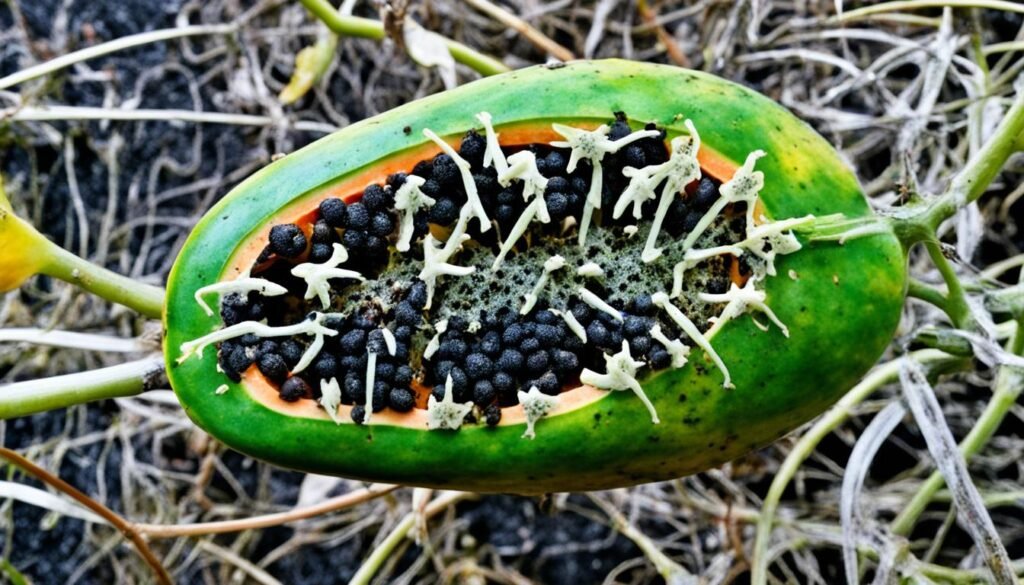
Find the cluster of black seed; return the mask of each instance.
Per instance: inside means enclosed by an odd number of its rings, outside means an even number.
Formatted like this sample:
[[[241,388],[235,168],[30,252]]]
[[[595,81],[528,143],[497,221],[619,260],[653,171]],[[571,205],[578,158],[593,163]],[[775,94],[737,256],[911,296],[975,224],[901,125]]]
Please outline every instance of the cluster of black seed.
[[[534,387],[551,396],[577,381],[583,367],[604,371],[604,355],[617,353],[626,339],[633,356],[656,370],[670,366],[671,355],[649,335],[657,312],[648,294],[624,301],[615,298],[614,291],[593,290],[618,310],[619,319],[577,300],[569,309],[588,334],[586,344],[568,328],[564,320],[541,304],[526,316],[506,306],[490,314],[482,310],[473,324],[461,317],[450,317],[446,331],[439,336],[439,348],[417,373],[410,365],[410,347],[425,318],[426,286],[417,279],[402,300],[386,312],[370,304],[325,325],[341,333],[326,339],[322,350],[305,372],[290,375],[309,343],[301,336],[277,341],[248,335],[219,344],[219,364],[230,380],[239,381],[241,373],[253,365],[278,388],[282,400],[320,399],[320,380],[336,379],[342,387],[342,404],[353,405],[352,419],[360,423],[368,407],[377,413],[387,407],[404,413],[415,407],[414,379],[420,379],[439,401],[444,397],[446,381],[450,375],[455,402],[475,402],[489,426],[500,422],[502,407],[517,404],[517,393]],[[300,261],[325,262],[333,253],[332,244],[342,242],[350,256],[344,266],[372,277],[387,265],[398,222],[393,197],[407,176],[398,172],[383,185],[368,185],[359,201],[349,204],[335,197],[323,200],[309,234],[293,223],[272,226],[268,245],[257,261],[257,276],[277,282],[298,293],[304,283],[290,274],[290,268]],[[591,166],[583,160],[572,173],[567,172],[569,150],[530,144],[540,172],[549,179],[544,198],[553,222],[547,226],[531,225],[531,230],[558,231],[562,219],[581,216],[591,177]],[[415,165],[412,173],[426,180],[420,189],[436,203],[414,215],[414,243],[427,234],[430,225],[451,226],[468,199],[459,169],[451,157],[443,153]],[[525,209],[520,181],[502,188],[493,169],[482,166],[486,140],[473,130],[462,139],[458,154],[469,162],[482,204],[503,233],[507,233]],[[669,156],[662,137],[642,139],[603,159],[603,208],[609,210],[628,183],[621,170],[665,162]],[[290,315],[302,314],[304,306],[295,299],[250,295],[229,294],[221,302],[221,316],[226,326],[250,320],[284,324]],[[705,177],[684,199],[675,199],[662,226],[673,238],[691,230],[718,197],[718,183]],[[365,403],[368,350],[377,355],[371,404]],[[632,132],[622,115],[617,114],[608,136],[615,141]],[[469,233],[483,245],[497,245],[499,234],[481,234],[473,222]],[[389,327],[397,342],[395,355],[388,353],[380,328]],[[725,292],[729,280],[721,277],[713,281],[710,292]],[[646,202],[643,217],[652,217],[657,201]],[[680,335],[672,323],[661,323],[668,336]],[[629,212],[616,223],[627,226],[635,221]],[[412,245],[409,253],[417,256],[419,247]],[[611,225],[610,212],[601,221]]]

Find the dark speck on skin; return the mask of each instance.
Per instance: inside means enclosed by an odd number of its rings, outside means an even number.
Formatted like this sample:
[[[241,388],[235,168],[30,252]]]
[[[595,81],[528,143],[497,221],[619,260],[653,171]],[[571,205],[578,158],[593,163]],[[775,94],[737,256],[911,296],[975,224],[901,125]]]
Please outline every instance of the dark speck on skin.
[[[403,133],[406,135],[410,135],[412,131],[411,127],[407,125],[408,126],[403,127]]]
[[[678,398],[680,403],[682,403],[686,402],[688,398],[686,394],[685,393],[681,393]]]
[[[702,418],[696,417],[686,417],[682,419],[683,424],[690,426],[699,424]]]

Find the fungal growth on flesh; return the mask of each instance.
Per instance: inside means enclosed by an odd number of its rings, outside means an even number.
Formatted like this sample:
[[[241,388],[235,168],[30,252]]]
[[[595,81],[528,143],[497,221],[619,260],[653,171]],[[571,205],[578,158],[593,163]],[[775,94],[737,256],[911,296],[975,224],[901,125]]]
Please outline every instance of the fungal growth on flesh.
[[[181,362],[215,344],[221,372],[236,383],[245,375],[262,376],[284,402],[313,401],[337,424],[374,424],[374,413],[421,411],[426,429],[448,433],[469,425],[499,425],[508,408],[515,408],[528,424],[524,438],[543,437],[543,418],[559,406],[565,393],[584,384],[605,391],[627,391],[644,404],[653,424],[659,424],[658,412],[641,385],[651,372],[687,366],[698,349],[721,374],[724,387],[732,386],[728,368],[713,348],[716,333],[731,320],[753,318],[758,327],[788,336],[788,329],[768,305],[763,283],[776,275],[776,257],[801,249],[793,231],[814,219],[810,217],[771,221],[759,212],[757,197],[765,178],[755,165],[764,152],[753,151],[733,176],[722,182],[701,172],[699,129],[686,119],[686,133],[670,137],[654,124],[632,129],[622,114],[595,129],[553,124],[560,141],[519,144],[502,143],[488,113],[480,112],[475,121],[482,125],[460,137],[441,138],[427,128],[422,132],[436,147],[437,154],[356,193],[331,193],[293,223],[272,224],[263,235],[266,247],[239,278],[202,287],[194,297],[208,311],[217,295],[222,326],[180,347]]]

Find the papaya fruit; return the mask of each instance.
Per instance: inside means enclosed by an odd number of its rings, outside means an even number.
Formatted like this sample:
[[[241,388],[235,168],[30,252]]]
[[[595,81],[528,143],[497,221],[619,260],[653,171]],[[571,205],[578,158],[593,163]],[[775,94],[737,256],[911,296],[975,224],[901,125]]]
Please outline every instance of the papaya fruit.
[[[707,74],[660,65],[608,60],[528,68],[474,82],[351,125],[269,165],[233,189],[199,221],[171,269],[164,320],[167,374],[186,412],[202,428],[235,450],[284,467],[359,479],[480,492],[536,493],[604,489],[683,476],[716,466],[773,441],[824,410],[858,380],[882,354],[897,326],[907,283],[905,256],[896,236],[884,232],[838,244],[812,241],[799,230],[824,216],[867,217],[872,213],[854,176],[827,141],[775,102],[749,89]]]

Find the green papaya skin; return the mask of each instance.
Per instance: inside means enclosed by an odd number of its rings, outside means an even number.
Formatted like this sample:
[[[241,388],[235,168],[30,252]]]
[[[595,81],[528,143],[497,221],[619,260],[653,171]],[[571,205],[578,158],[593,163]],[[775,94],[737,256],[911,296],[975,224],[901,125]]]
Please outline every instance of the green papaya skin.
[[[208,317],[192,297],[198,288],[226,278],[240,244],[267,231],[284,208],[313,207],[331,185],[427,144],[423,128],[453,138],[476,126],[475,113],[489,111],[497,130],[518,124],[547,129],[552,122],[581,125],[607,122],[615,111],[625,111],[634,127],[654,121],[672,136],[684,133],[683,120],[690,118],[700,133],[703,148],[738,167],[750,152],[761,148],[768,154],[756,163],[766,178],[760,197],[768,216],[774,219],[840,213],[857,218],[871,213],[854,176],[826,141],[778,104],[748,89],[707,74],[665,66],[614,60],[571,63],[557,68],[535,67],[485,79],[409,104],[344,129],[265,167],[233,190],[199,222],[173,267],[168,288],[165,349],[169,379],[188,415],[201,427],[233,449],[284,467],[367,480],[483,492],[537,493],[604,489],[678,477],[714,467],[771,442],[826,409],[873,365],[889,342],[898,322],[906,285],[905,261],[899,241],[889,233],[861,238],[844,244],[804,242],[803,250],[777,259],[778,276],[766,279],[767,303],[791,331],[787,340],[777,328],[762,332],[748,315],[730,322],[710,340],[732,374],[734,389],[723,388],[721,372],[696,348],[684,368],[661,371],[641,381],[662,422],[654,425],[646,408],[631,392],[608,392],[576,409],[543,418],[536,425],[536,440],[522,438],[526,424],[464,425],[459,432],[411,428],[376,418],[368,425],[289,415],[257,401],[244,383],[234,384],[217,371],[214,348],[177,364],[181,344],[222,326],[217,315]]]

